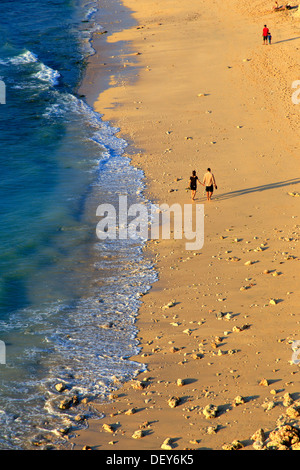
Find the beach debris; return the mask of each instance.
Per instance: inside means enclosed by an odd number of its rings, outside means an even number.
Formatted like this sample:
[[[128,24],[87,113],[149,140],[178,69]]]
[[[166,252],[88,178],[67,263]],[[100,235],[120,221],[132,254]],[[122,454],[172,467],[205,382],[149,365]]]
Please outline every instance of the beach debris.
[[[216,417],[218,412],[218,407],[212,404],[207,404],[203,410],[203,415],[204,415],[206,419],[212,419]]]
[[[171,438],[166,438],[161,446],[161,449],[166,450],[172,450],[172,442]]]
[[[144,431],[140,429],[140,430],[135,431],[132,436],[133,439],[141,439],[145,435]]]
[[[110,425],[106,423],[105,422],[102,426],[103,430],[106,432],[113,433],[115,432],[113,427]]]
[[[223,445],[222,448],[224,450],[238,450],[244,447],[244,446],[239,440],[235,440],[231,443],[228,443]]]
[[[172,408],[174,408],[180,404],[180,398],[176,397],[172,397],[168,399],[168,405]]]

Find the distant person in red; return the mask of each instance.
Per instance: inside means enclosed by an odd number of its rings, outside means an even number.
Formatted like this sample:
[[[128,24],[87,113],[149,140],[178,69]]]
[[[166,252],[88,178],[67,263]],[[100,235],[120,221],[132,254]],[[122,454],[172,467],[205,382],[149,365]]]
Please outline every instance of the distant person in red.
[[[268,43],[269,27],[268,29],[267,25],[264,25],[262,36],[263,36],[263,44],[267,44]]]

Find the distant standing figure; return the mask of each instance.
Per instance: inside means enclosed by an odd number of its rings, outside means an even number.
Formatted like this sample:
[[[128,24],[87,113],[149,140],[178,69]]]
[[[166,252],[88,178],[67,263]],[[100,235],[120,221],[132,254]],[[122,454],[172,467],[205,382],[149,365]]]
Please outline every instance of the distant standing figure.
[[[207,200],[210,201],[213,193],[214,187],[217,189],[216,181],[213,173],[212,173],[210,168],[208,168],[206,173],[204,175],[203,180],[203,184],[205,187],[206,188]]]
[[[262,36],[263,36],[263,44],[267,44],[268,40],[269,29],[268,29],[267,25],[264,25]]]
[[[195,198],[196,193],[197,189],[197,182],[201,183],[200,182],[197,175],[195,170],[193,170],[192,175],[190,178],[190,181],[191,197],[193,201]]]
[[[272,38],[271,32],[269,30],[268,37],[269,44],[271,44]]]

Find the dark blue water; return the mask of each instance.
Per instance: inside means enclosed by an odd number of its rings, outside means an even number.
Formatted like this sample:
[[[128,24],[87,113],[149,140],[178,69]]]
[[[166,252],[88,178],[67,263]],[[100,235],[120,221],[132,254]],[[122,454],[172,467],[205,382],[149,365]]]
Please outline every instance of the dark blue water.
[[[117,204],[118,194],[126,194],[132,203],[143,201],[142,173],[134,169],[123,155],[127,143],[115,136],[117,130],[102,122],[100,118],[76,92],[85,74],[87,58],[93,53],[90,40],[92,33],[101,27],[101,2],[84,2],[80,0],[22,0],[0,2],[0,79],[6,84],[6,104],[0,104],[0,216],[0,339],[6,345],[6,364],[0,364],[0,449],[31,448],[37,444],[42,448],[63,443],[65,438],[55,431],[62,426],[68,426],[70,434],[79,425],[73,418],[80,412],[89,417],[95,411],[81,402],[83,398],[102,398],[119,383],[133,376],[140,367],[127,359],[137,351],[135,318],[140,302],[140,295],[148,290],[155,277],[151,266],[142,258],[142,241],[99,241],[96,236],[96,208],[101,203]],[[58,406],[63,397],[78,395],[79,405],[62,412]],[[66,389],[63,396],[54,389],[57,382],[64,382]]]

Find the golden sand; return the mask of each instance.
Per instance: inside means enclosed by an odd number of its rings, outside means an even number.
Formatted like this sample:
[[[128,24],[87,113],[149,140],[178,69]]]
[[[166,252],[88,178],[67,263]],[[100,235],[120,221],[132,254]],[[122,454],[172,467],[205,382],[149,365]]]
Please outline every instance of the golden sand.
[[[106,415],[102,420],[90,421],[88,429],[79,432],[74,442],[75,450],[88,446],[96,450],[160,449],[163,443],[174,449],[221,449],[227,443],[238,440],[248,449],[253,449],[251,437],[260,427],[267,433],[275,428],[278,418],[286,413],[283,398],[288,392],[294,400],[299,392],[299,366],[292,361],[292,342],[299,340],[299,189],[299,106],[292,102],[293,82],[300,79],[298,63],[300,42],[300,22],[294,11],[272,13],[272,2],[239,0],[185,1],[123,0],[137,22],[136,26],[116,34],[95,38],[95,48],[105,42],[107,51],[124,41],[131,45],[127,56],[120,55],[120,68],[110,76],[110,87],[99,94],[95,107],[104,119],[120,129],[119,135],[129,142],[128,152],[134,166],[144,169],[147,187],[146,195],[157,204],[190,203],[190,193],[186,190],[192,170],[196,170],[201,180],[207,167],[211,167],[219,186],[209,204],[200,186],[194,204],[205,204],[205,237],[203,249],[187,251],[184,239],[149,241],[144,255],[154,260],[160,279],[144,297],[137,321],[141,351],[133,360],[147,365],[147,371],[137,377],[139,384],[125,383],[115,392],[108,403],[94,405]],[[263,46],[261,34],[264,23],[269,26],[273,37],[273,45]],[[92,87],[100,90],[95,56]],[[179,399],[172,408],[169,402],[171,396]],[[174,302],[174,306],[163,308],[169,302]],[[217,413],[208,418],[209,410]]]

